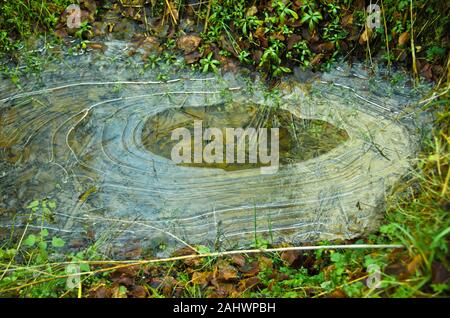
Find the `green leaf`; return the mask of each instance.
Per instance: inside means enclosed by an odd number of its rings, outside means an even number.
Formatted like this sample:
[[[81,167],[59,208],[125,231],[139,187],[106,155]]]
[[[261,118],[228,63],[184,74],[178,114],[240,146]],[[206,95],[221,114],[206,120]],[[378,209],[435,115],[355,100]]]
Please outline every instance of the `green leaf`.
[[[42,241],[38,243],[38,246],[40,250],[46,250],[47,248],[47,243],[43,241]]]
[[[40,233],[40,234],[42,237],[46,237],[50,234],[49,233],[47,229],[42,229]]]
[[[307,21],[311,18],[309,14],[306,14],[302,17],[301,22],[301,23],[305,23]]]
[[[65,241],[58,237],[53,237],[52,240],[52,246],[57,248],[62,247],[65,245]]]
[[[330,258],[334,263],[343,263],[345,260],[345,256],[343,254],[336,252],[332,254]]]
[[[298,19],[298,15],[294,10],[288,9],[287,10],[287,11],[290,15],[294,17],[294,19]]]
[[[75,256],[75,258],[80,259],[80,260],[84,258],[85,258],[85,254],[84,251],[82,251],[78,252]]]
[[[36,262],[37,264],[41,264],[47,261],[48,259],[48,255],[46,251],[47,250],[40,250],[39,254],[36,257]]]
[[[323,18],[322,14],[320,12],[316,12],[315,11],[314,16],[317,20],[322,20]]]
[[[198,245],[200,246],[197,246],[197,252],[201,254],[207,254],[211,252],[211,250],[207,247],[202,245]]]
[[[37,240],[36,236],[32,234],[31,234],[23,241],[23,245],[24,244],[30,247],[34,246]]]
[[[90,267],[88,263],[80,263],[80,270],[83,272],[88,272],[90,271]]]
[[[125,286],[121,285],[119,288],[119,294],[124,295],[127,293],[127,288]]]
[[[39,205],[39,201],[37,200],[35,200],[31,202],[31,203],[26,207],[30,209],[37,208]]]
[[[333,288],[333,283],[330,281],[324,281],[326,282],[322,282],[320,285],[321,288],[327,291],[331,291]]]
[[[13,257],[17,252],[17,250],[15,249],[10,249],[6,250],[6,256],[11,257]]]

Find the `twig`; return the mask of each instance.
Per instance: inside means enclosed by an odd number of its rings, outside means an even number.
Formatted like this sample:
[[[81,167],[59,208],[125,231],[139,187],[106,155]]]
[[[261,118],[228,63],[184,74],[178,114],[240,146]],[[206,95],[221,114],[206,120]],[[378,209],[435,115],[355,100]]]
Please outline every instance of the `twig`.
[[[442,190],[441,195],[443,196],[447,193],[448,185],[450,177],[450,168],[447,172],[447,173],[444,184],[442,188]]]
[[[205,19],[205,23],[203,32],[206,34],[208,26],[208,22],[210,15],[211,6],[211,2],[210,0],[208,1],[207,14]]]
[[[3,279],[10,266],[12,265],[12,263],[16,256],[22,244],[24,238],[27,232],[29,226],[32,220],[33,214],[33,210],[30,215],[24,230],[19,241],[16,251],[12,257],[11,258],[6,268],[0,277],[0,281]]]
[[[381,2],[381,6],[383,17],[384,26],[385,34],[386,48],[387,52],[388,64],[388,69],[390,70],[391,65],[391,61],[389,45],[389,41],[387,27],[387,23],[385,13],[383,0]]]
[[[417,82],[418,78],[418,74],[416,58],[415,52],[414,33],[413,29],[414,29],[413,9],[413,0],[410,0],[410,10],[411,30],[411,47],[412,61],[413,75],[416,82]]]
[[[171,6],[168,0],[165,0],[166,3],[170,14],[173,20],[175,25],[177,25],[177,19],[174,14]]]

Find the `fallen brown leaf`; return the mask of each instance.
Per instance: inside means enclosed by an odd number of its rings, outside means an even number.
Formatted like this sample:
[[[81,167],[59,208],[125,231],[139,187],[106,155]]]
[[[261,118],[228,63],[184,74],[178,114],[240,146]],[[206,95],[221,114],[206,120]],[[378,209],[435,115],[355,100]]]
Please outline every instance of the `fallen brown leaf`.
[[[110,298],[112,294],[111,290],[103,286],[100,287],[91,292],[89,296],[93,298]]]
[[[87,46],[92,49],[97,50],[102,50],[102,51],[106,50],[106,46],[100,43],[89,43]],[[139,255],[141,254],[139,251]]]
[[[450,273],[445,266],[440,263],[436,261],[435,260],[432,264],[432,283],[435,284],[449,284]]]
[[[276,40],[283,41],[281,42],[285,41],[285,36],[279,33],[275,34],[274,34],[270,36],[270,39],[271,41]]]
[[[354,15],[350,14],[345,16],[341,19],[341,26],[345,28],[345,27],[350,26],[353,24],[353,16]]]
[[[134,279],[131,278],[127,276],[122,275],[118,277],[112,277],[111,280],[112,281],[120,285],[123,285],[128,287],[134,285]]]
[[[335,46],[333,42],[326,42],[315,45],[314,45],[311,47],[314,52],[317,53],[327,53],[332,52],[335,48]]]
[[[360,45],[364,45],[369,39],[371,35],[372,32],[371,29],[366,27],[364,31],[359,38],[359,43]]]
[[[347,297],[345,293],[341,290],[339,289],[337,290],[336,290],[329,294],[328,297],[333,298],[345,298]]]
[[[389,264],[385,269],[384,272],[387,275],[395,276],[399,279],[401,280],[406,278],[410,275],[409,274],[407,270],[403,264],[399,263]]]
[[[192,276],[192,282],[193,284],[202,285],[202,287],[206,287],[210,282],[213,277],[213,273],[208,271],[209,272],[194,272]]]
[[[272,269],[273,267],[273,261],[269,258],[264,256],[260,256],[258,260],[259,260],[259,269],[262,270]]]
[[[244,266],[246,262],[245,257],[243,255],[239,254],[234,254],[236,255],[232,255],[231,258],[230,262],[234,265],[237,265],[239,267]]]
[[[285,251],[281,253],[280,257],[288,266],[292,266],[297,260],[300,257],[301,253],[300,251]]]
[[[268,46],[268,41],[266,37],[265,38],[264,29],[263,27],[258,27],[255,32],[254,34],[255,38],[257,38],[260,42],[262,47],[267,48]]]
[[[127,275],[133,277],[137,275],[141,269],[139,265],[134,265],[132,266],[128,266],[116,269],[112,274],[113,275],[122,274]]]
[[[406,268],[409,274],[412,274],[418,270],[422,262],[422,258],[421,255],[415,255],[411,262],[409,262]]]
[[[191,53],[184,56],[185,62],[188,64],[192,64],[196,62],[201,58],[201,54],[197,51],[195,51]]]
[[[172,255],[174,257],[191,255],[195,255],[199,254],[195,250],[187,246],[175,251]],[[187,259],[182,262],[188,266],[193,267],[199,266],[202,262],[202,260],[198,258],[194,258],[190,259]]]
[[[311,63],[313,66],[320,64],[325,55],[321,53],[316,55],[315,56],[312,60]]]
[[[254,276],[258,274],[260,270],[259,263],[258,261],[254,261],[251,263],[247,263],[243,266],[239,267],[239,271],[243,273],[245,277],[247,277]]]
[[[399,38],[398,42],[399,46],[405,46],[408,42],[410,38],[410,36],[408,32],[403,32],[399,37]]]
[[[208,296],[212,298],[221,298],[233,295],[235,297],[240,294],[236,289],[236,285],[235,284],[227,283],[221,283],[221,284],[214,287],[210,287],[207,292]]]
[[[256,277],[251,277],[241,280],[239,283],[239,287],[242,292],[246,291],[247,290],[251,290],[259,285],[261,282],[260,278]]]
[[[147,291],[144,287],[140,286],[135,286],[131,287],[127,294],[129,297],[136,298],[146,298],[147,296]]]
[[[152,278],[149,283],[153,288],[161,290],[164,296],[169,297],[171,297],[173,292],[174,292],[174,288],[177,284],[178,283],[176,279],[174,277],[170,276],[165,276],[167,277],[159,278]]]
[[[201,41],[201,37],[194,35],[185,35],[178,38],[177,43],[177,47],[182,50],[183,50],[185,54],[188,54],[194,52],[198,47]]]
[[[219,260],[214,270],[214,278],[217,280],[222,281],[226,281],[233,280],[237,278],[238,278],[238,272],[236,268],[228,263],[228,262],[224,260]]]
[[[433,76],[431,64],[427,63],[426,62],[420,70],[420,74],[427,79],[430,80],[434,77]]]

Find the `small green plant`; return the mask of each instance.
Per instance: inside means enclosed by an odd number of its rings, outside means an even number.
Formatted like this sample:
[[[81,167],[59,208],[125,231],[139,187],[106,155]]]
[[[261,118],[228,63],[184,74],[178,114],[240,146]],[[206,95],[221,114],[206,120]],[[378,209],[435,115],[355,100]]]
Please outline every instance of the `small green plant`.
[[[273,46],[271,46],[265,50],[262,56],[260,61],[259,66],[262,66],[266,64],[274,64],[278,65],[282,62],[281,61],[277,47]]]
[[[123,89],[123,88],[122,84],[118,83],[116,85],[115,83],[113,87],[112,88],[112,92],[117,94],[118,93]]]
[[[92,32],[91,30],[92,28],[89,22],[85,21],[81,23],[80,28],[76,31],[75,36],[82,40],[92,36]]]
[[[292,54],[288,57],[295,59],[301,66],[308,67],[313,54],[308,46],[307,42],[303,40],[298,42],[293,45],[293,49],[290,53]]]
[[[256,16],[249,16],[244,18],[237,21],[237,25],[241,28],[242,32],[245,36],[251,36],[251,33],[254,31],[263,24],[263,21],[259,20]]]
[[[435,45],[434,45],[427,49],[426,54],[426,59],[431,62],[436,60],[437,59],[445,57],[446,51],[447,50],[443,47]]]
[[[286,17],[290,17],[294,20],[298,19],[299,18],[297,13],[293,10],[288,7],[292,4],[288,1],[274,0],[272,4],[276,11],[281,23],[285,22]]]
[[[167,52],[163,52],[162,57],[166,65],[171,65],[177,62],[177,58],[175,54],[171,53],[166,51]]]
[[[52,222],[54,217],[53,213],[56,208],[56,201],[47,199],[42,199],[44,200],[34,200],[29,204],[27,206],[28,209],[30,209],[33,215],[40,213],[42,217],[42,219],[47,221]]]
[[[290,68],[277,65],[272,65],[272,72],[273,76],[278,77],[288,73],[290,73],[293,71]]]
[[[201,59],[200,62],[201,68],[202,66],[202,71],[203,73],[212,72],[210,71],[217,73],[218,71],[218,65],[220,65],[220,62],[214,59],[213,56],[213,52],[210,52],[206,57]]]
[[[155,69],[162,60],[159,56],[155,54],[152,54],[148,56],[147,61],[144,65],[144,69],[150,68],[151,69]]]
[[[319,24],[320,20],[323,20],[323,17],[320,11],[314,11],[310,8],[307,8],[309,9],[305,12],[304,12],[302,17],[301,20],[302,23],[307,23],[310,30],[312,30]]]
[[[167,49],[171,49],[175,48],[176,44],[176,43],[175,39],[171,38],[169,38],[164,45]]]
[[[227,57],[231,57],[232,55],[229,51],[225,50],[220,50],[219,53],[220,56]]]
[[[162,81],[164,82],[168,80],[169,78],[170,77],[166,74],[164,73],[160,73],[157,75],[157,79],[158,81]]]
[[[341,8],[340,6],[334,3],[328,3],[327,6],[327,12],[332,15],[336,16],[338,15]]]
[[[253,61],[250,57],[250,53],[244,50],[239,53],[238,58],[241,63],[249,64],[253,63]]]

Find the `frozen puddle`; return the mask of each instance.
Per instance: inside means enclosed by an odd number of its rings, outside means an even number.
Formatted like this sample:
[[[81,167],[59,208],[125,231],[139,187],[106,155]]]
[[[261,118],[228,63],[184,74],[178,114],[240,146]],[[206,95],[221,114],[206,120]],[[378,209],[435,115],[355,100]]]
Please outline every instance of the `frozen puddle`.
[[[112,63],[107,59],[119,52],[119,43],[112,43],[105,55],[93,54],[67,58],[66,63],[73,65],[72,69],[54,67],[43,73],[40,81],[29,80],[21,91],[13,87],[6,81],[0,82],[0,222],[5,236],[13,224],[19,229],[27,224],[29,212],[25,207],[33,200],[56,200],[56,209],[38,209],[30,224],[32,229],[47,228],[67,238],[69,246],[95,238],[111,253],[122,253],[138,247],[162,253],[187,244],[205,244],[226,249],[253,245],[255,235],[269,241],[287,240],[295,243],[354,238],[376,230],[382,217],[385,195],[408,171],[417,149],[419,123],[410,113],[418,97],[402,84],[393,85],[376,77],[370,77],[359,69],[339,68],[306,83],[300,83],[293,77],[281,84],[277,94],[269,94],[258,81],[231,74],[220,77],[180,73],[167,82],[154,81],[155,73],[142,76],[122,60]],[[274,174],[262,174],[259,165],[179,165],[170,160],[170,130],[197,118],[210,126],[227,127],[277,125],[281,130],[279,171]]]

